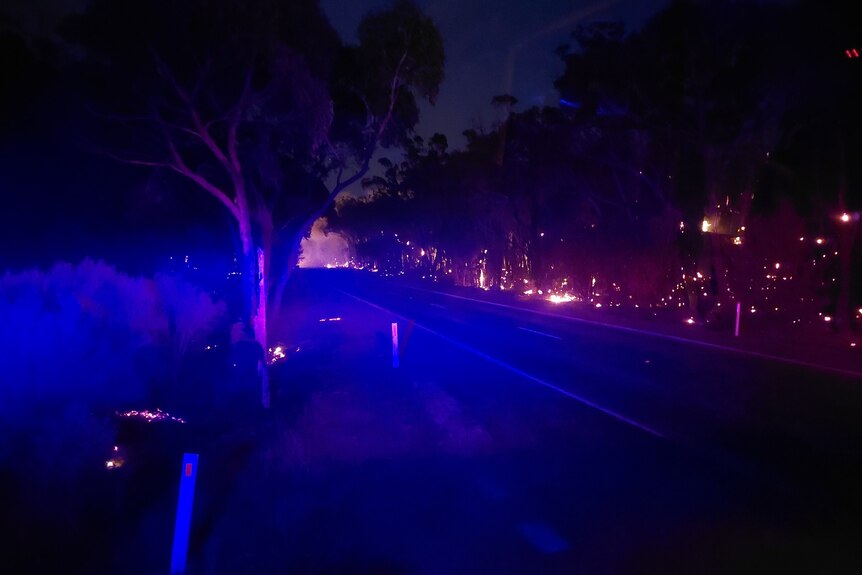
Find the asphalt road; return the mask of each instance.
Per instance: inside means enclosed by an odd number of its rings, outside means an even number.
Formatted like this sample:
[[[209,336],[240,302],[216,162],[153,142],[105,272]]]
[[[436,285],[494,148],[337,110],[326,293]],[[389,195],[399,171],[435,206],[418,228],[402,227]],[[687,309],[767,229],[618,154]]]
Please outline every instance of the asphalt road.
[[[467,405],[488,401],[487,394],[498,396],[496,406],[523,405],[526,410],[534,401],[557,402],[594,429],[599,442],[605,433],[634,460],[650,459],[655,481],[684,469],[686,489],[701,493],[693,508],[723,499],[722,506],[738,506],[734,520],[772,533],[779,543],[745,554],[762,565],[802,571],[829,565],[838,570],[859,565],[855,546],[842,547],[847,536],[859,540],[862,512],[862,378],[682,341],[577,321],[549,310],[542,313],[484,302],[366,276],[346,277],[336,291],[390,315],[414,336],[402,351],[402,364],[426,365],[427,370],[447,361],[455,365],[472,360],[507,376],[497,387],[479,379],[476,389],[453,391]],[[542,438],[549,446],[566,444],[568,430],[557,425]],[[572,499],[547,486],[564,508]],[[564,451],[536,449],[555,459]],[[731,539],[747,529],[730,527]],[[554,475],[549,482],[565,481]]]
[[[620,422],[660,438],[691,446],[722,450],[762,463],[789,464],[781,458],[797,459],[803,454],[837,460],[862,453],[862,378],[751,355],[649,333],[603,326],[554,313],[553,309],[538,313],[529,309],[474,300],[437,291],[359,277],[343,291],[390,312],[489,363],[493,363]]]
[[[433,293],[369,275],[332,271],[303,271],[291,287],[289,317],[281,336],[299,351],[278,371],[273,410],[264,429],[202,455],[189,573],[372,573],[376,574],[575,573],[861,573],[862,508],[860,456],[862,381],[833,373],[564,318]],[[400,367],[391,367],[391,323],[399,326]],[[164,514],[159,532],[170,530],[170,513]],[[123,572],[145,572],[123,563]]]

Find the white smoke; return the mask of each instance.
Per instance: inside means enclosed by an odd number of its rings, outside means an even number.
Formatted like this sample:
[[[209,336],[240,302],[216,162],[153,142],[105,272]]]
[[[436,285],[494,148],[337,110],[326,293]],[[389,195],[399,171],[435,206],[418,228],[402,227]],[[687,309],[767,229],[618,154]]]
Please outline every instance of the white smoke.
[[[313,225],[310,237],[302,240],[301,247],[302,252],[299,263],[300,268],[317,268],[331,266],[341,266],[347,264],[349,257],[349,250],[347,241],[338,233],[325,233],[327,222],[326,218],[319,218]]]

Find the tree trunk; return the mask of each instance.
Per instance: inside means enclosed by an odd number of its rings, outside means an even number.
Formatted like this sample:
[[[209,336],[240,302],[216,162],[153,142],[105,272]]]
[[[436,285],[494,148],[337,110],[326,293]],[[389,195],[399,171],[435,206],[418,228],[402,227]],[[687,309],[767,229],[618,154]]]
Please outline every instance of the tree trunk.
[[[254,321],[255,340],[262,346],[263,352],[263,363],[259,368],[261,379],[261,402],[264,409],[269,409],[270,405],[270,392],[268,366],[267,327],[266,266],[265,254],[263,249],[258,248],[257,253],[257,265],[259,274],[258,295],[258,306]]]
[[[285,266],[280,273],[273,292],[272,302],[275,310],[280,310],[284,299],[284,293],[288,283],[298,263],[301,249],[301,243],[304,236],[304,229],[298,231],[292,239],[290,245],[286,258]]]
[[[248,315],[257,343],[261,346],[263,359],[262,363],[259,367],[262,383],[261,404],[267,410],[270,406],[267,355],[266,311],[265,272],[265,261],[262,249],[255,252],[251,221],[247,204],[244,200],[244,195],[238,194],[239,217],[238,222],[245,266],[244,283],[248,305]]]

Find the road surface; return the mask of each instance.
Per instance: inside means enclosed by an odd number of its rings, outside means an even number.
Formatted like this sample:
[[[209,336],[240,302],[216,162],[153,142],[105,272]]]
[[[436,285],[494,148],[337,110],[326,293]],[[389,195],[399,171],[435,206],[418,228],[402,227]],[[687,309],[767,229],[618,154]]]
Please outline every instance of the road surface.
[[[853,377],[628,331],[411,288],[369,275],[311,270],[300,274],[290,296],[294,306],[284,336],[301,351],[287,361],[275,398],[274,419],[265,436],[250,437],[220,462],[218,452],[201,457],[200,509],[190,559],[191,573],[617,573],[860,572],[859,543],[862,532],[859,459],[862,434],[862,381]],[[400,366],[391,366],[391,323],[399,325]]]

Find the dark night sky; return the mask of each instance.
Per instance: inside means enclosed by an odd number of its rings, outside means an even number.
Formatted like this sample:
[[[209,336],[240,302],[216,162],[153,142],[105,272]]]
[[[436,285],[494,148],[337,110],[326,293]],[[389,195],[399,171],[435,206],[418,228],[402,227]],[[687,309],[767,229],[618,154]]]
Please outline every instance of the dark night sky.
[[[518,97],[520,109],[534,105],[553,105],[557,100],[552,81],[562,72],[562,64],[554,54],[554,49],[565,41],[577,24],[596,19],[622,19],[629,30],[635,29],[668,2],[662,0],[416,0],[438,26],[444,38],[446,54],[446,78],[436,107],[423,108],[418,130],[424,137],[439,131],[447,135],[451,146],[457,147],[464,142],[461,133],[476,122],[489,127],[497,119],[490,103],[492,96],[509,92]],[[321,0],[321,4],[340,35],[347,42],[355,42],[358,23],[366,12],[386,7],[391,0]],[[507,88],[507,64],[510,52],[514,53],[511,89]]]
[[[426,137],[438,131],[446,134],[455,148],[464,142],[461,132],[477,123],[490,127],[497,119],[490,103],[492,96],[511,92],[520,101],[519,110],[534,105],[554,105],[557,101],[552,81],[562,72],[562,64],[554,53],[555,48],[567,41],[571,32],[578,24],[597,19],[622,19],[629,30],[636,29],[666,4],[669,0],[415,0],[439,27],[444,38],[446,54],[446,78],[436,107],[424,106],[418,131]],[[50,34],[62,17],[85,6],[87,0],[6,0],[4,6],[24,33],[39,35]],[[345,42],[355,42],[357,26],[367,12],[386,8],[393,0],[320,0],[321,6]],[[508,61],[512,62],[511,87],[507,86]]]

